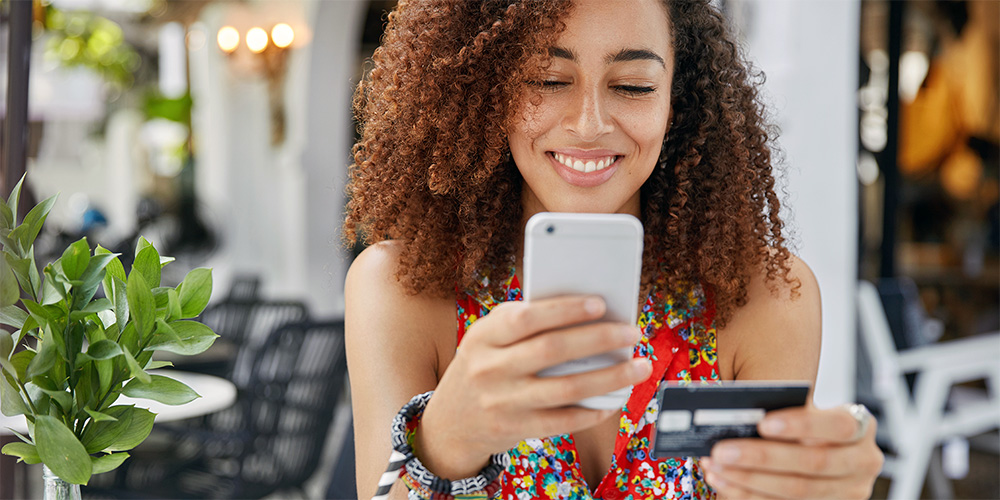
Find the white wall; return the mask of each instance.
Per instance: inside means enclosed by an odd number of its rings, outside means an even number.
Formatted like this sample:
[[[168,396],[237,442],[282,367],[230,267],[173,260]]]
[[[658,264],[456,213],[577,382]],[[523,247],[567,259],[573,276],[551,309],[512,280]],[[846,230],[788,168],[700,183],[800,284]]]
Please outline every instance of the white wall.
[[[823,342],[815,399],[817,406],[826,407],[852,400],[854,396],[855,370],[855,321],[854,292],[857,274],[857,185],[855,164],[857,153],[857,108],[855,95],[858,84],[859,2],[855,0],[731,0],[729,4],[734,18],[746,37],[749,58],[766,73],[765,91],[781,130],[780,143],[786,155],[788,192],[786,217],[798,238],[796,252],[813,270],[821,288],[823,312]],[[785,354],[776,353],[775,363]]]
[[[211,3],[203,10],[198,26],[208,43],[189,51],[196,163],[196,196],[211,227],[218,230],[221,246],[208,264],[215,269],[216,299],[224,295],[233,276],[243,274],[260,275],[265,297],[306,301],[314,318],[338,316],[342,310],[346,258],[338,237],[343,210],[343,189],[352,137],[350,99],[364,12],[361,1],[336,1],[310,0],[251,4]],[[247,68],[243,60],[223,54],[214,41],[220,26],[233,25],[243,33],[252,25],[268,26],[284,21],[296,28],[296,44],[290,53],[284,87],[286,125],[284,143],[272,146],[267,82],[261,73]]]

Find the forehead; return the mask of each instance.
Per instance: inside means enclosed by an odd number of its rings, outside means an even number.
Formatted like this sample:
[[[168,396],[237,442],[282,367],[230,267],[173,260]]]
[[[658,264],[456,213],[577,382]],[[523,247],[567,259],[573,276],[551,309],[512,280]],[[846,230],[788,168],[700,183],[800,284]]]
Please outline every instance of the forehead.
[[[603,49],[616,52],[624,48],[641,48],[652,49],[664,58],[670,57],[670,22],[666,6],[663,0],[574,0],[572,8],[564,21],[566,27],[557,40],[555,45],[577,51],[584,49]]]

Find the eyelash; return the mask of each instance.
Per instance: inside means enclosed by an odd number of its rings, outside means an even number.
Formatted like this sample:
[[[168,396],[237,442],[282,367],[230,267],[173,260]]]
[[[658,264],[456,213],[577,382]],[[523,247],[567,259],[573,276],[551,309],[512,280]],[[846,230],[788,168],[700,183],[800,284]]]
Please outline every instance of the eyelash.
[[[657,91],[656,87],[648,86],[624,85],[617,85],[612,88],[626,95],[636,97],[646,95]],[[556,80],[542,80],[544,81],[531,82],[531,84],[539,88],[543,91],[553,91],[568,84],[569,83]]]

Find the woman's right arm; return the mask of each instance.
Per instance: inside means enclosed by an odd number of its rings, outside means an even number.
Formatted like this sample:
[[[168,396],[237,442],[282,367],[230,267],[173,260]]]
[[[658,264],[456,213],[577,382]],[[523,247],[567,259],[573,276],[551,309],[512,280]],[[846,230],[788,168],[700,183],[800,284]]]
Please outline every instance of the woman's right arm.
[[[395,278],[400,247],[398,243],[382,243],[364,251],[353,263],[346,282],[347,351],[354,413],[359,498],[371,498],[391,452],[389,427],[395,413],[414,395],[434,389],[435,393],[426,408],[413,445],[417,455],[431,472],[451,480],[475,475],[488,461],[490,454],[503,452],[527,437],[557,435],[589,427],[619,411],[597,411],[574,406],[574,402],[639,383],[649,377],[651,369],[647,360],[636,359],[590,372],[554,377],[537,377],[539,371],[564,362],[634,345],[640,334],[636,326],[596,321],[604,315],[604,302],[598,297],[568,296],[531,302],[508,302],[499,305],[470,327],[457,354],[454,350],[457,323],[454,300],[407,293]],[[399,485],[393,489],[393,498],[405,498]]]
[[[355,434],[357,491],[360,499],[372,498],[391,453],[389,424],[402,406],[415,395],[434,389],[437,384],[437,339],[442,335],[455,335],[456,324],[454,302],[408,294],[394,277],[398,265],[399,243],[385,242],[366,249],[356,258],[347,275],[345,287],[345,317],[347,358],[349,370]],[[406,489],[397,484],[392,490],[389,498],[406,499]]]

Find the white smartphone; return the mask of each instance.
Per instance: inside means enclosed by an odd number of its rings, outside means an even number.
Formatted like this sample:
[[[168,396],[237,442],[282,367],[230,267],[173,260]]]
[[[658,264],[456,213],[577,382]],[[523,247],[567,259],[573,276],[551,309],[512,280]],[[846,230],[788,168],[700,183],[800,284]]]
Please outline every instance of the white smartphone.
[[[523,298],[528,301],[566,295],[598,295],[604,298],[607,310],[601,321],[612,321],[636,325],[638,309],[638,297],[641,275],[643,240],[643,227],[638,219],[628,214],[589,214],[542,212],[531,217],[526,224],[523,278]],[[633,358],[633,348],[623,348],[614,351],[557,365],[540,372],[539,376],[556,376],[595,370],[623,362]],[[580,400],[577,405],[595,409],[619,409],[628,399],[631,388],[627,387],[604,395]]]

